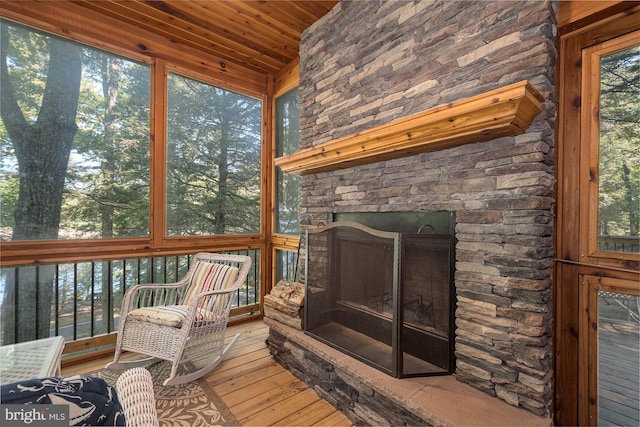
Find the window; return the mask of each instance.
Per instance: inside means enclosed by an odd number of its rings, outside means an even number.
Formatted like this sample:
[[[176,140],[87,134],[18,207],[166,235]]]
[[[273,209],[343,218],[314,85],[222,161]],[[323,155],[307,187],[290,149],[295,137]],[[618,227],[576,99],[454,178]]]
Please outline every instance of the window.
[[[2,201],[0,228],[2,240],[39,240],[141,238],[158,242],[165,237],[187,237],[260,233],[262,101],[174,72],[168,72],[167,79],[150,77],[165,65],[155,67],[2,20],[2,86],[3,98],[0,131],[0,193]],[[152,182],[152,159],[162,162],[159,150],[151,146],[152,118],[163,123],[166,113],[166,131],[158,131],[154,146],[166,152],[166,165],[153,164],[156,170],[165,170],[165,183]],[[151,93],[166,93],[166,111],[155,110],[165,102],[151,103]],[[167,88],[159,91],[153,85]],[[152,199],[156,210],[152,213]]]
[[[276,202],[275,229],[276,233],[298,235],[299,230],[300,182],[300,177],[296,174],[284,174],[281,169],[277,167],[275,184],[276,192]],[[299,150],[300,146],[299,136],[300,114],[300,108],[298,96],[298,89],[296,88],[276,98],[275,118],[276,116],[276,157],[291,154]]]
[[[299,238],[300,229],[299,220],[300,194],[300,177],[296,174],[284,174],[281,169],[276,167],[275,172],[275,189],[274,230],[277,235],[274,241],[278,242],[278,246],[273,252],[275,283],[282,280],[293,281],[298,279],[300,257]],[[275,157],[279,157],[297,152],[300,148],[300,107],[297,87],[276,96],[274,112],[275,118]]]
[[[261,101],[174,73],[169,73],[167,118],[166,227],[166,236],[222,235],[232,233],[257,233],[260,229],[260,167],[261,145]]]
[[[221,77],[208,73],[215,68],[193,54],[158,45],[158,57],[147,57],[119,38],[100,40],[76,27],[59,37],[1,19],[0,92],[0,239],[3,243],[0,288],[2,336],[21,341],[47,336],[53,331],[78,339],[113,330],[122,290],[132,284],[145,282],[143,260],[188,256],[199,251],[235,253],[239,250],[250,252],[255,261],[248,286],[238,291],[236,303],[239,313],[253,313],[260,299],[261,253],[267,243],[254,235],[261,231],[261,184],[272,185],[272,177],[262,177],[262,101],[267,83],[243,82],[241,76]],[[144,34],[127,33],[140,46],[149,41]],[[63,38],[69,33],[100,49]],[[255,97],[226,90],[226,84]],[[160,268],[166,273],[174,267],[166,262]],[[89,26],[90,18],[78,25]]]
[[[275,283],[277,283],[282,280],[289,281],[299,281],[299,276],[300,264],[299,266],[300,258],[299,253],[288,250],[276,250],[274,259],[276,272]]]
[[[640,74],[640,47],[637,43],[639,32],[584,49],[584,81],[582,91],[588,108],[583,108],[583,123],[587,124],[584,135],[587,139],[588,157],[582,164],[588,165],[588,171],[583,172],[583,186],[589,195],[586,210],[589,223],[587,248],[588,254],[604,257],[619,256],[612,253],[640,253]]]
[[[1,88],[2,94],[0,136],[0,190],[2,205],[0,228],[3,240],[96,239],[118,237],[149,237],[150,105],[150,67],[101,50],[88,47],[2,20]]]

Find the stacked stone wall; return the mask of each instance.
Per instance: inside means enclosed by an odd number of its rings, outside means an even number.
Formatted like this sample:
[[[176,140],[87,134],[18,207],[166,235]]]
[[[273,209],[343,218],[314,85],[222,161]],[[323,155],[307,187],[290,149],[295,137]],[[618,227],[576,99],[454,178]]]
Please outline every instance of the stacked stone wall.
[[[331,172],[303,176],[301,187],[301,223],[308,226],[330,221],[335,212],[389,212],[451,210],[456,212],[457,255],[455,281],[457,293],[456,332],[456,378],[505,401],[544,416],[549,416],[552,394],[551,302],[552,230],[554,195],[553,148],[555,108],[553,71],[555,60],[555,4],[550,2],[426,1],[343,1],[302,35],[300,54],[301,139],[303,147],[309,147],[521,80],[528,80],[545,98],[542,110],[525,134]]]

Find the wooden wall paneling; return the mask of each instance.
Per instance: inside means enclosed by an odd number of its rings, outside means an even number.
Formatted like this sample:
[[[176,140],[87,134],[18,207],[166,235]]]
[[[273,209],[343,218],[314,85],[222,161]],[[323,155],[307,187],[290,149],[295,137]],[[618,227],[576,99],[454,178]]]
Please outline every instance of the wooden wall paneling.
[[[581,70],[579,58],[575,59],[575,52],[580,50],[578,41],[574,39],[561,39],[560,51],[564,52],[560,59],[559,66],[560,83],[559,87],[560,105],[562,112],[559,116],[556,143],[557,198],[555,244],[557,258],[561,260],[579,260],[579,208],[579,185],[577,169],[580,165],[574,160],[579,158],[580,127],[578,125],[580,117],[580,95],[575,93],[574,82],[580,82]],[[575,266],[566,264],[556,264],[554,285],[555,353],[555,405],[554,422],[559,425],[577,425],[577,395],[573,389],[578,382],[578,367],[576,362],[578,357],[578,315],[577,311],[578,285]]]
[[[578,426],[578,362],[579,353],[578,344],[579,326],[577,322],[579,317],[577,312],[578,308],[579,288],[578,275],[579,267],[569,264],[557,264],[554,279],[554,371],[555,379],[554,394],[554,424],[561,426]]]
[[[281,70],[275,75],[274,90],[274,97],[277,97],[289,91],[298,86],[299,82],[299,56]]]
[[[286,7],[282,11],[279,6],[279,2],[275,2],[267,8],[265,2],[248,1],[250,2],[238,2],[237,7],[242,9],[246,13],[252,16],[257,20],[262,21],[267,25],[271,26],[283,34],[294,39],[299,43],[301,34],[305,29],[316,21],[316,17],[310,19],[301,13],[292,13],[292,7]],[[318,12],[315,16],[319,16],[326,13],[330,8]]]
[[[597,419],[589,418],[593,413],[593,409],[597,400],[597,395],[594,396],[590,394],[596,389],[592,383],[594,375],[589,375],[590,368],[598,366],[597,359],[597,352],[591,351],[591,347],[595,345],[594,339],[597,335],[597,311],[593,312],[593,308],[597,307],[597,292],[593,292],[593,288],[587,276],[579,275],[579,328],[580,334],[579,347],[578,370],[579,374],[578,381],[578,402],[589,402],[589,405],[579,405],[578,418],[579,425],[597,425]]]
[[[243,18],[241,11],[237,11],[232,7],[238,2],[215,2],[215,5],[210,7],[206,2],[183,2],[183,8],[189,8],[193,16],[201,16],[202,20],[197,22],[205,28],[215,30],[223,39],[218,41],[219,45],[232,41],[244,50],[248,50],[248,61],[264,61],[270,65],[271,69],[278,69],[291,60],[292,53],[297,51],[297,43],[293,40],[288,39],[268,25],[262,25],[254,20],[250,21]],[[236,39],[235,34],[242,35]]]
[[[281,2],[274,2],[273,7],[293,19],[297,20],[305,28],[313,24],[317,20],[316,16],[322,16],[333,8],[337,2],[327,1],[293,1],[288,4]]]
[[[226,25],[231,25],[233,31],[227,31],[227,33],[238,33],[243,34],[244,38],[253,48],[256,51],[280,60],[280,65],[289,63],[293,59],[292,54],[298,52],[300,37],[288,31],[284,30],[282,26],[279,28],[274,27],[272,19],[269,23],[261,16],[260,19],[255,19],[255,14],[248,18],[252,11],[246,7],[240,2],[217,2],[216,6],[216,12],[224,16]],[[206,7],[202,3],[196,2],[190,2],[195,7]],[[252,20],[249,26],[249,19],[253,19]]]
[[[77,5],[103,14],[170,39],[176,45],[189,46],[205,55],[214,56],[263,74],[272,74],[277,72],[297,56],[302,32],[327,13],[337,4],[338,0],[314,0],[310,1],[284,0],[264,2],[241,0],[202,0],[194,1],[172,0],[155,1],[83,0],[69,0]]]

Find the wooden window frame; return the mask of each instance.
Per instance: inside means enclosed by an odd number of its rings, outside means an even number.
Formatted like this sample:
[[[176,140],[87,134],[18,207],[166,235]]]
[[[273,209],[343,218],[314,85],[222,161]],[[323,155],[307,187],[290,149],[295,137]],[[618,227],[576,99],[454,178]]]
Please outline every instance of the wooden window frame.
[[[270,234],[269,204],[272,179],[270,175],[272,159],[271,125],[273,81],[271,77],[193,50],[178,46],[138,28],[88,10],[70,2],[44,2],[36,9],[23,8],[20,2],[0,2],[0,18],[78,42],[151,65],[151,133],[150,210],[151,226],[148,237],[103,239],[3,242],[0,260],[1,267],[45,263],[117,259],[130,254],[136,256],[187,253],[199,251],[217,251],[251,249],[260,249],[262,266],[270,265],[268,242]],[[178,237],[165,237],[163,221],[154,221],[164,208],[165,136],[166,75],[169,69],[219,87],[259,99],[262,103],[262,114],[260,232],[242,235]],[[271,268],[262,268],[262,279]]]
[[[598,250],[599,166],[600,122],[599,114],[600,100],[600,63],[603,56],[634,46],[640,36],[640,31],[635,31],[618,37],[586,48],[582,50],[582,77],[581,92],[583,109],[581,107],[581,144],[582,148],[580,159],[580,205],[581,223],[586,225],[585,232],[580,233],[580,255],[582,259],[591,262],[602,261],[606,263],[613,262],[617,263],[624,260],[640,261],[640,253],[629,253]]]
[[[300,237],[286,234],[276,233],[275,214],[277,192],[275,188],[276,180],[276,170],[274,164],[276,156],[276,143],[275,122],[276,98],[295,88],[299,83],[299,58],[296,58],[275,76],[273,76],[273,81],[271,101],[269,105],[271,109],[270,135],[271,145],[269,170],[272,184],[269,189],[270,193],[268,199],[270,216],[268,220],[269,250],[270,260],[275,260],[277,250],[297,252],[299,247]],[[276,277],[276,263],[270,262],[271,267],[268,281],[267,292],[275,285],[274,281]]]

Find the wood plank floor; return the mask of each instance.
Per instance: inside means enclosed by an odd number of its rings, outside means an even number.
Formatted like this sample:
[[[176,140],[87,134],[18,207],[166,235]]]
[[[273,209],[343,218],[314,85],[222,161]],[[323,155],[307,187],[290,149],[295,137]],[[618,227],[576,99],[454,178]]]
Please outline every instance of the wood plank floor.
[[[227,338],[237,333],[242,333],[227,354],[224,361],[212,372],[205,377],[242,426],[353,426],[344,415],[318,396],[315,392],[274,361],[270,355],[266,343],[269,328],[261,321],[254,321],[228,327]],[[112,359],[110,357],[62,367],[62,375],[89,372],[101,368]]]
[[[640,425],[640,363],[640,323],[632,318],[626,309],[606,299],[599,300],[598,341],[598,415],[600,425]]]

